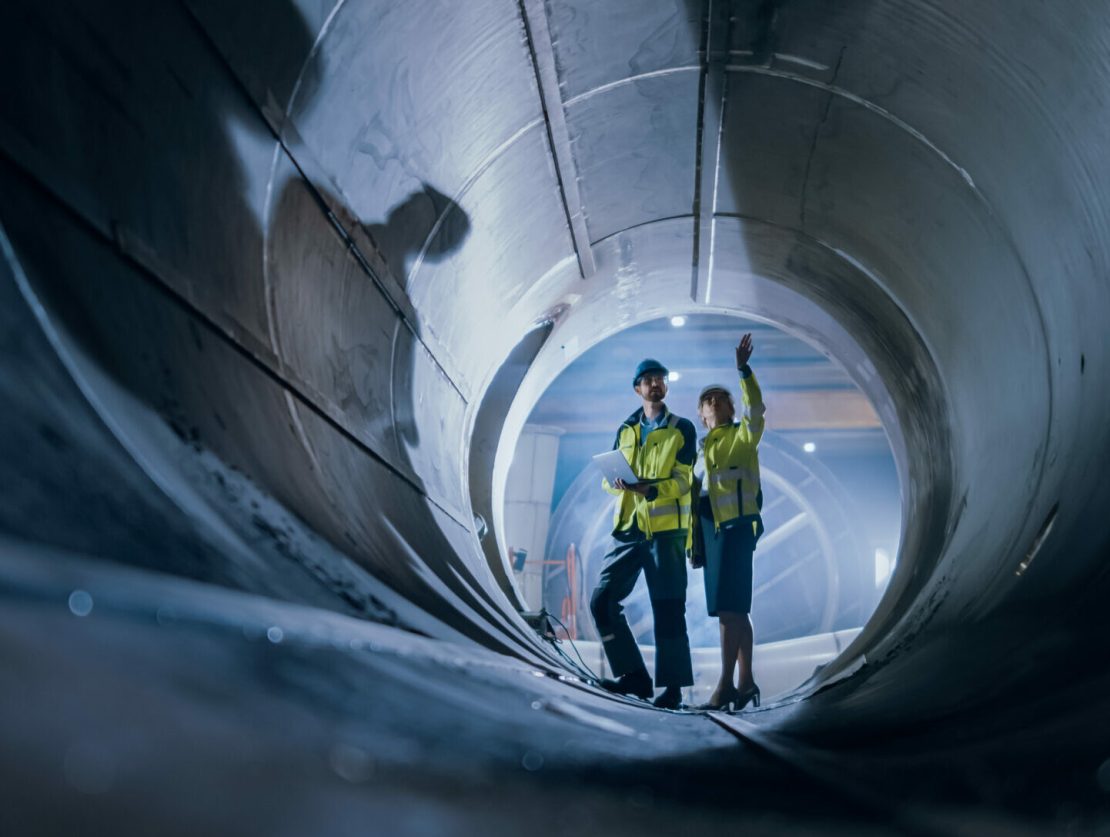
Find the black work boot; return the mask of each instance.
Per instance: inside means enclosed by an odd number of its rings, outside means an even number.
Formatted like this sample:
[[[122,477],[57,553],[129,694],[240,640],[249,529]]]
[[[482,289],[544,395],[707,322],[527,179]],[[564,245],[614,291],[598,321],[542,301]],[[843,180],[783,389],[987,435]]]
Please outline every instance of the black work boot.
[[[622,675],[616,679],[602,678],[599,683],[602,688],[612,693],[636,696],[645,700],[650,699],[653,694],[653,683],[645,668]]]
[[[653,700],[653,705],[658,708],[665,709],[679,709],[682,704],[680,687],[674,686],[667,686],[661,695],[660,695]]]

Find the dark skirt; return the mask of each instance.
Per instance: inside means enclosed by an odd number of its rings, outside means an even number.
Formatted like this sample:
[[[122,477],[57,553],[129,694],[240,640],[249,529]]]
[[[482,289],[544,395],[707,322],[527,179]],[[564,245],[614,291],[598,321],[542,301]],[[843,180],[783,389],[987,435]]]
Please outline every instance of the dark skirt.
[[[712,515],[707,498],[703,497],[699,505],[699,521],[703,537],[705,556],[704,578],[707,610],[710,616],[717,616],[720,611],[743,613],[751,613],[753,578],[753,556],[756,540],[750,523],[742,523],[715,531]]]

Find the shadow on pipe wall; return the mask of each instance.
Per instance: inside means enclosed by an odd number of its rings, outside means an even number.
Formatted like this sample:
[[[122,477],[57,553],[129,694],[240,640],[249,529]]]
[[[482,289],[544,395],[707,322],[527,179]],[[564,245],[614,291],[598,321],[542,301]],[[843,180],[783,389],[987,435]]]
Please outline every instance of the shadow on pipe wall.
[[[171,573],[348,612],[444,636],[466,635],[486,645],[519,652],[529,644],[505,621],[506,604],[471,542],[472,534],[447,476],[410,457],[412,450],[458,453],[450,437],[420,437],[451,384],[421,341],[417,324],[376,279],[351,230],[356,223],[392,262],[449,259],[470,229],[465,213],[429,184],[393,208],[384,219],[340,219],[331,208],[344,198],[304,175],[305,164],[273,141],[274,97],[297,94],[307,106],[320,78],[310,57],[314,36],[291,3],[234,4],[221,34],[245,27],[250,37],[232,39],[240,52],[222,55],[201,20],[204,3],[156,8],[140,3],[85,5],[71,14],[50,4],[15,3],[4,6],[3,222],[47,327],[59,333],[66,366],[82,391],[27,393],[7,422],[33,419],[56,444],[9,450],[21,479],[57,486],[67,473],[82,481],[61,498],[46,486],[0,502],[0,522],[9,534]],[[96,456],[71,420],[87,398],[112,434],[95,444],[125,450],[107,473],[72,466]],[[124,487],[153,483],[151,497],[139,500]],[[20,356],[8,354],[9,378],[21,379]],[[51,96],[20,80],[47,80]],[[39,414],[42,399],[57,401],[48,418]],[[271,508],[258,500],[258,488],[277,501]],[[262,84],[270,99],[250,100]],[[68,500],[95,496],[97,506]]]

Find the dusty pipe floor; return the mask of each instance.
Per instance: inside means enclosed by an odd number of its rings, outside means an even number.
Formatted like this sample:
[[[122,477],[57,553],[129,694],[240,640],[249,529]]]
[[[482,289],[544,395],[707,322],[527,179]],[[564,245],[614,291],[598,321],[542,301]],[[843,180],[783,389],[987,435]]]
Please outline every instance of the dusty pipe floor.
[[[1103,718],[1107,706],[1090,707],[1087,695],[1069,695],[1068,719],[1025,718],[1022,736],[998,737],[1010,718],[952,731],[939,747],[929,731],[821,748],[774,734],[777,713],[748,712],[714,721],[704,714],[663,712],[609,696],[499,655],[307,608],[7,543],[4,547],[2,640],[5,827],[13,833],[266,833],[564,833],[607,831],[624,834],[661,826],[682,833],[739,825],[748,833],[1026,833],[1095,831],[1107,825],[1096,779],[1084,765],[1098,750],[1076,737]],[[1051,758],[1050,770],[1013,765],[1015,755]],[[1041,712],[1060,715],[1059,696]]]

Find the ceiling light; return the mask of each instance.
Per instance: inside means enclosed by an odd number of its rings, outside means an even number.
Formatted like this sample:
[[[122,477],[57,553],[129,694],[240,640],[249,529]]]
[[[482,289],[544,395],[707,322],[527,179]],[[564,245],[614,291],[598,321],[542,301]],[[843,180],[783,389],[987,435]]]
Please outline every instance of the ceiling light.
[[[812,442],[805,442],[803,446],[803,450],[808,453],[813,453],[816,449],[816,445]]]
[[[668,380],[671,382],[678,381],[681,377],[681,373],[676,371],[672,371],[668,373]]]
[[[681,327],[685,325],[686,321],[686,317],[680,315],[678,316],[673,316],[670,320],[672,327]]]

